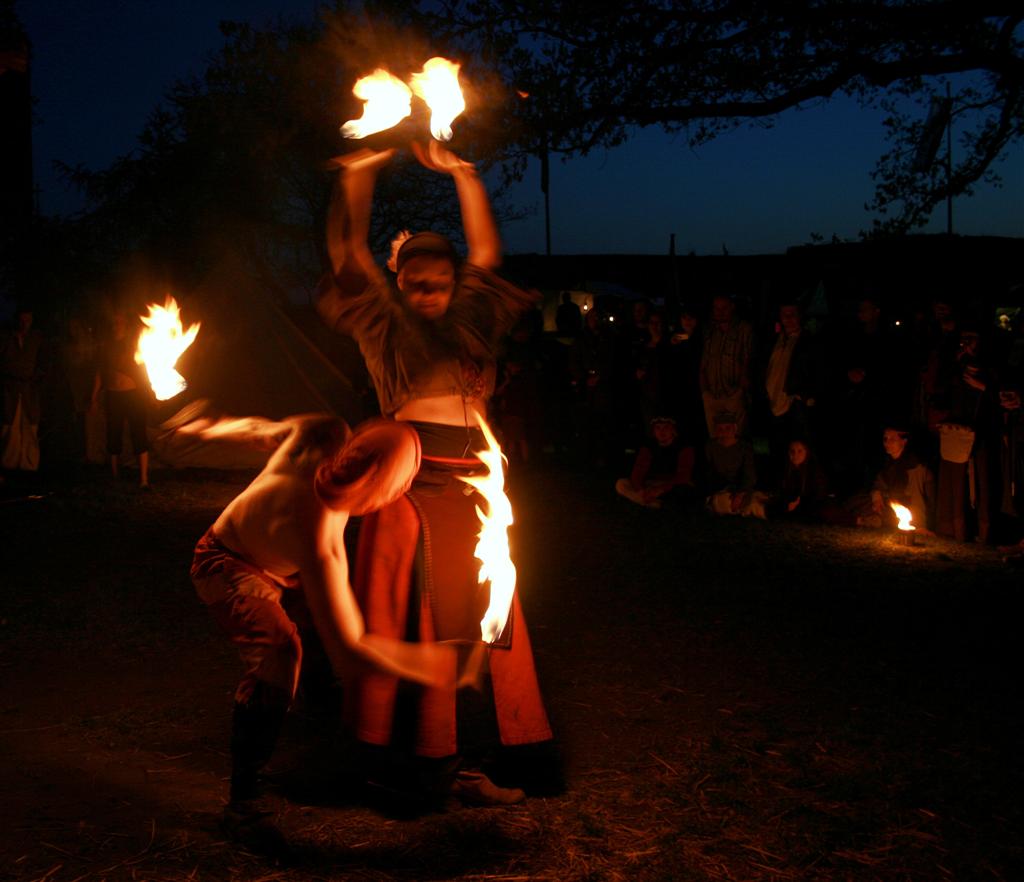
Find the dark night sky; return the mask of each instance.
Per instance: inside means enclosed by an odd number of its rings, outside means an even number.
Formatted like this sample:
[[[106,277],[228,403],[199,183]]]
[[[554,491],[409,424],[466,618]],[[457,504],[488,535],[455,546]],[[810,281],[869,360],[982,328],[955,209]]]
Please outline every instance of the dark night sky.
[[[869,172],[884,147],[880,112],[864,111],[844,98],[783,115],[773,128],[742,128],[697,151],[652,129],[639,133],[628,145],[566,164],[552,162],[552,249],[557,253],[658,253],[666,251],[670,233],[676,233],[678,252],[719,253],[723,244],[733,253],[772,253],[809,240],[811,232],[851,239],[872,220],[863,207],[873,194]],[[34,156],[42,209],[47,213],[66,212],[77,204],[50,169],[54,159],[99,169],[131,150],[148,115],[174,79],[201,70],[204,57],[222,45],[217,22],[228,19],[263,23],[278,16],[309,17],[317,4],[311,0],[177,0],[171,3],[142,0],[18,0],[16,8],[33,42],[33,91],[37,99]],[[955,201],[955,232],[966,234],[1024,236],[1024,151],[1018,149],[997,167],[1005,182],[1002,190],[981,186],[976,196]],[[538,209],[531,217],[502,230],[508,252],[543,251],[545,234],[538,172],[534,167],[513,196],[520,205]],[[927,231],[945,229],[945,211],[939,210]]]

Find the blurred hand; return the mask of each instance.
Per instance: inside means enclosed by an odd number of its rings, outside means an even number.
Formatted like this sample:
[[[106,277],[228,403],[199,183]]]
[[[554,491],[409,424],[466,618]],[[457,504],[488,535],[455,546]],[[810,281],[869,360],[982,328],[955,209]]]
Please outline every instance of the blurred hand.
[[[443,147],[435,140],[431,140],[425,149],[421,143],[415,141],[411,142],[411,150],[418,161],[427,168],[440,173],[454,174],[459,171],[476,169],[472,163],[464,161],[451,151]]]
[[[847,376],[850,382],[856,384],[863,382],[866,376],[866,372],[861,368],[853,368],[847,371]]]
[[[977,379],[973,372],[965,371],[962,376],[964,383],[973,388],[979,391],[984,391],[986,387],[985,383]]]
[[[387,164],[396,152],[394,148],[381,151],[375,151],[369,148],[362,148],[353,152],[336,157],[328,161],[328,166],[344,170],[357,172],[371,170],[377,170]]]
[[[456,688],[468,687],[480,691],[482,687],[487,651],[487,645],[483,643],[475,643],[467,653],[459,652],[459,668],[456,680]]]

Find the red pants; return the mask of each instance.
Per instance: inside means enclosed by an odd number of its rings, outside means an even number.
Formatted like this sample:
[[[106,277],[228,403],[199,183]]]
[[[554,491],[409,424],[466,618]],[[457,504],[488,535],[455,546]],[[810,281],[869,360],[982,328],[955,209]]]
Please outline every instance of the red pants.
[[[247,704],[258,682],[262,681],[292,699],[295,695],[302,658],[302,647],[297,626],[282,605],[285,586],[220,543],[210,529],[197,544],[190,574],[197,591],[220,627],[238,649],[246,668],[235,694],[236,703]],[[296,580],[286,586],[291,590],[299,586]]]

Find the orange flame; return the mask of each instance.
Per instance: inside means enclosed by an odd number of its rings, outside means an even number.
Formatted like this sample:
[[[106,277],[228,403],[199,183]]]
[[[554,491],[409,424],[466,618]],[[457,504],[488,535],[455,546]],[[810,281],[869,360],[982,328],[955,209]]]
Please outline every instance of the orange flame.
[[[432,136],[438,140],[449,141],[453,134],[451,123],[465,110],[465,101],[459,82],[460,65],[445,58],[433,57],[425,63],[421,72],[413,74],[411,85],[416,95],[423,99],[431,111],[430,127]]]
[[[173,297],[169,296],[162,307],[157,304],[148,304],[149,316],[140,316],[144,328],[140,334],[134,356],[135,362],[145,366],[150,385],[157,400],[168,400],[183,391],[187,385],[184,379],[174,368],[181,355],[194,341],[200,327],[199,323],[193,324],[187,331],[183,331],[178,305]]]
[[[890,506],[896,515],[898,520],[898,529],[902,531],[913,531],[917,529],[912,523],[912,513],[910,509],[896,502],[890,502]]]
[[[411,101],[412,93],[407,85],[384,69],[377,69],[373,73],[358,80],[353,88],[353,94],[364,102],[363,114],[359,119],[346,121],[340,130],[344,138],[362,138],[393,127],[411,114]]]
[[[485,475],[460,477],[483,496],[487,510],[477,506],[476,510],[481,526],[474,554],[480,562],[478,580],[480,584],[490,583],[489,605],[480,623],[482,639],[488,643],[493,643],[505,628],[511,608],[516,582],[516,568],[510,557],[507,528],[513,524],[512,508],[504,488],[503,454],[487,424],[480,418],[479,424],[489,447],[476,454],[487,470]]]

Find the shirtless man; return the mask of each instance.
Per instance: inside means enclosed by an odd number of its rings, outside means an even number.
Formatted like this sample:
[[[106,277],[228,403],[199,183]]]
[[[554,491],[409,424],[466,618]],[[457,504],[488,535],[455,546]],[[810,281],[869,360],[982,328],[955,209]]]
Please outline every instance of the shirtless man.
[[[176,432],[205,439],[227,439],[274,451],[265,468],[245,490],[230,503],[197,545],[191,575],[200,597],[240,652],[247,669],[236,691],[231,742],[232,768],[229,802],[224,817],[226,832],[250,845],[275,847],[281,841],[265,804],[259,798],[258,775],[271,756],[287,709],[295,695],[303,650],[296,625],[281,604],[286,592],[300,591],[336,675],[346,680],[361,663],[428,686],[448,690],[472,682],[481,654],[459,676],[456,649],[429,643],[409,644],[365,632],[363,618],[351,592],[343,536],[347,519],[386,505],[406,490],[420,463],[420,447],[416,433],[408,426],[378,419],[364,424],[353,434],[342,420],[320,415],[297,416],[278,422],[255,418],[213,420],[186,416]]]

